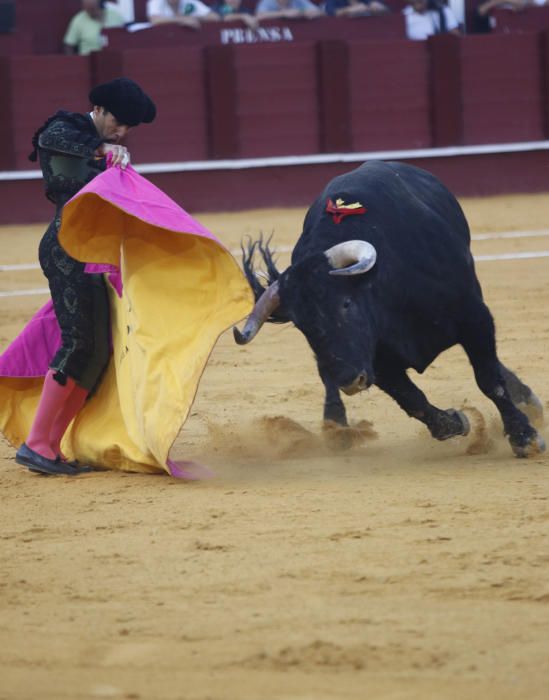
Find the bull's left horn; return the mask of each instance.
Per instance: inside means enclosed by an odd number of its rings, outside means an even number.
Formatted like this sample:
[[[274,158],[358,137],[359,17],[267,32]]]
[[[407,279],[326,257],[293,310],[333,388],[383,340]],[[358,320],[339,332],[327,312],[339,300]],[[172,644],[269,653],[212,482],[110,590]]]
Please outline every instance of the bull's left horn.
[[[279,288],[279,283],[276,281],[268,287],[258,300],[246,322],[243,330],[241,331],[235,326],[233,329],[234,340],[240,345],[248,344],[256,335],[264,323],[272,313],[280,305]]]
[[[374,266],[377,256],[376,250],[373,245],[365,241],[357,240],[351,240],[336,245],[326,250],[324,253],[333,268],[329,274],[333,275],[346,276],[362,274],[368,271]]]

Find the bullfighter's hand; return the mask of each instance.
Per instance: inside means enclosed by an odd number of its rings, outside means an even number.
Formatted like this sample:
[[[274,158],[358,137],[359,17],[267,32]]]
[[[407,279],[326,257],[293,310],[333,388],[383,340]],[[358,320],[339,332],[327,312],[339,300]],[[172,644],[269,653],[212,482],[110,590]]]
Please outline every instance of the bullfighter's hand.
[[[128,149],[124,146],[116,144],[108,144],[106,143],[102,145],[102,151],[103,155],[112,154],[111,167],[119,166],[123,170],[129,165],[131,158]]]

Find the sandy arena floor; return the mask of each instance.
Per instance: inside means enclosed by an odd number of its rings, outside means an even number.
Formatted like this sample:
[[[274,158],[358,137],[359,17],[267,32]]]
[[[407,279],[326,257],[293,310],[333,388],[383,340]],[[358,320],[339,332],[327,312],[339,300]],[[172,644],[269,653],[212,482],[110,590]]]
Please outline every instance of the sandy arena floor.
[[[377,389],[345,400],[351,421],[371,420],[379,437],[338,455],[325,448],[321,434],[322,390],[310,351],[297,329],[267,326],[248,348],[236,347],[229,332],[222,337],[206,370],[193,411],[176,445],[177,456],[198,458],[217,472],[214,481],[189,484],[163,477],[106,472],[74,478],[40,478],[15,465],[11,447],[0,443],[0,700],[75,700],[94,698],[157,700],[242,700],[425,699],[540,700],[549,698],[549,455],[523,462],[513,457],[491,404],[479,393],[462,350],[456,348],[440,357],[418,382],[436,405],[477,408],[485,421],[476,420],[477,451],[470,437],[439,444]],[[500,355],[548,405],[549,258],[478,263],[477,270],[497,323]],[[549,228],[549,195],[463,201],[474,233]],[[232,248],[243,235],[274,231],[277,244],[290,245],[300,231],[303,210],[263,211],[197,216]],[[1,264],[34,262],[43,226],[1,229]],[[20,296],[0,299],[0,349],[4,348],[46,297]],[[548,237],[475,241],[475,254],[548,250]],[[0,272],[0,291],[45,287],[40,272]]]

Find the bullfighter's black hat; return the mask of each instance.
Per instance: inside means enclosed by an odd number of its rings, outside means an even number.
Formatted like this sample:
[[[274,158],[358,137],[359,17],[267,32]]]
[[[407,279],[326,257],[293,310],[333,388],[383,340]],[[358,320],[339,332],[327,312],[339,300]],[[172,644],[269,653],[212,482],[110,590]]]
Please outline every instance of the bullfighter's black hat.
[[[89,94],[89,100],[93,105],[102,107],[112,114],[120,124],[128,126],[136,126],[142,122],[149,123],[153,121],[156,115],[156,106],[149,96],[144,92],[138,84],[127,78],[121,77],[99,85],[93,88]]]

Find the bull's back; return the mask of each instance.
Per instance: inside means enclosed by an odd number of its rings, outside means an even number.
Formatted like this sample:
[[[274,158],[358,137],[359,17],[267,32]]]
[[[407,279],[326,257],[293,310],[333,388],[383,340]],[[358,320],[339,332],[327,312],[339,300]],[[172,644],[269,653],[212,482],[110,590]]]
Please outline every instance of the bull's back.
[[[330,181],[325,189],[310,208],[305,219],[302,237],[296,246],[295,253],[298,259],[341,241],[355,238],[367,240],[377,247],[396,247],[406,255],[420,247],[431,248],[441,247],[441,252],[449,247],[463,251],[468,250],[470,243],[469,228],[461,207],[451,192],[433,174],[414,166],[396,162],[371,161]],[[367,209],[366,214],[347,217],[338,225],[326,210],[327,199],[334,201],[340,197],[347,204],[359,202]]]

